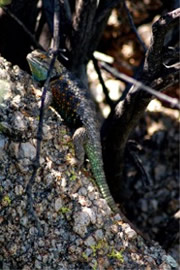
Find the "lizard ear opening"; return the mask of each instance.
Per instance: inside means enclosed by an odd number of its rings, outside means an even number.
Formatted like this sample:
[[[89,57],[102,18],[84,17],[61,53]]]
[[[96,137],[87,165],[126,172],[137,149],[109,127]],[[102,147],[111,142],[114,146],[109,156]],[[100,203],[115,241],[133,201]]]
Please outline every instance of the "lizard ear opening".
[[[50,77],[57,77],[62,73],[63,69],[63,67],[61,63],[56,59],[54,65],[53,71],[52,72],[52,76]],[[47,53],[47,55],[51,60],[53,56],[52,49],[49,49]]]

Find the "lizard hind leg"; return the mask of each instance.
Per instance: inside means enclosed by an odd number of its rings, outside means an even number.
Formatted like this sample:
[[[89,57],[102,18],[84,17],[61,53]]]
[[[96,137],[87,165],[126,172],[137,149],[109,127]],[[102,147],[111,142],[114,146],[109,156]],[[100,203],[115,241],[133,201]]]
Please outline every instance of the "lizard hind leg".
[[[79,169],[83,165],[85,157],[85,151],[84,146],[87,140],[87,138],[86,129],[83,127],[78,128],[74,133],[73,138],[73,139],[75,150],[76,159],[76,163]]]

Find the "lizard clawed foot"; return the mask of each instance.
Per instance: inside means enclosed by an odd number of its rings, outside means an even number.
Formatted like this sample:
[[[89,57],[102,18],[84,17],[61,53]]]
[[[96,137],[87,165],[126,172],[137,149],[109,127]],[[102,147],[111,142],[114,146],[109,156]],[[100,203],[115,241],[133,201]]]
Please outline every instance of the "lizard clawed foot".
[[[84,162],[85,154],[84,145],[86,142],[87,138],[86,131],[84,127],[80,127],[82,128],[79,128],[74,132],[73,139],[75,150],[76,159],[75,157],[76,162],[76,166],[78,167],[79,170],[81,168]]]

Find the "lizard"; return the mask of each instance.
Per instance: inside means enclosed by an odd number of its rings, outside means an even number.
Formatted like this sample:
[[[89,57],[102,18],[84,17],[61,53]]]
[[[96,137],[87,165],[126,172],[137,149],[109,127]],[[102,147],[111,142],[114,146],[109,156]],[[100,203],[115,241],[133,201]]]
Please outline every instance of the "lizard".
[[[68,71],[67,68],[56,59],[51,74],[51,78],[49,86],[49,89],[52,94],[54,106],[55,108],[62,117],[67,125],[76,129],[73,136],[73,140],[75,149],[75,154],[79,167],[83,164],[85,155],[86,154],[90,162],[92,172],[96,181],[96,183],[103,197],[107,202],[113,212],[118,213],[119,209],[116,204],[110,192],[110,190],[105,177],[100,136],[100,135],[94,103],[90,95],[87,90],[79,80],[75,76],[72,72]],[[47,78],[48,71],[52,57],[50,53],[38,49],[33,51],[27,55],[27,60],[34,80],[41,82],[45,81]]]
[[[55,108],[63,118],[69,127],[73,127],[76,128],[73,138],[75,150],[75,154],[79,164],[79,168],[84,163],[85,152],[90,162],[92,171],[96,181],[96,183],[103,197],[107,202],[112,211],[119,214],[124,222],[128,223],[131,227],[136,232],[149,243],[151,243],[151,241],[147,235],[143,233],[127,218],[116,204],[110,192],[110,190],[106,180],[103,163],[100,134],[94,102],[93,102],[91,97],[84,85],[77,79],[73,73],[69,71],[56,59],[51,74],[51,79],[49,87],[53,98]],[[48,52],[42,51],[38,49],[33,51],[27,55],[27,59],[32,75],[33,79],[39,82],[43,82],[47,79],[49,67],[53,56]]]

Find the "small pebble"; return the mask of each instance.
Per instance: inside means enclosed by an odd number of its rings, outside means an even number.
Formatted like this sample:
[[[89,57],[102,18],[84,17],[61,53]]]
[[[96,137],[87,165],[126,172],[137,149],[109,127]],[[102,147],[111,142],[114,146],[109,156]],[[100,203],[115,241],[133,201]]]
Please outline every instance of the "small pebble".
[[[55,200],[55,206],[54,204],[55,210],[57,212],[62,208],[63,204],[63,203],[61,198],[59,198]]]

